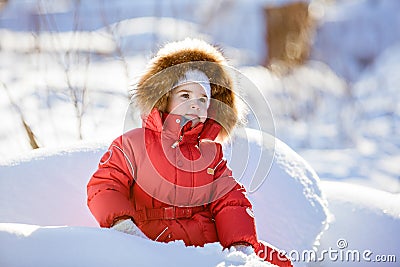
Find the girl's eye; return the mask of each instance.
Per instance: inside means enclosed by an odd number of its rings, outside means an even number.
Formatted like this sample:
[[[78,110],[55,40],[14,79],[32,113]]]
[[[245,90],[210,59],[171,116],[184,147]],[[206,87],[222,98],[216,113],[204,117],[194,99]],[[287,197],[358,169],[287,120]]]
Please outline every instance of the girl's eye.
[[[200,98],[200,102],[205,103],[207,102],[207,99],[205,98]]]
[[[182,98],[189,99],[189,94],[187,93],[185,93],[181,95]]]

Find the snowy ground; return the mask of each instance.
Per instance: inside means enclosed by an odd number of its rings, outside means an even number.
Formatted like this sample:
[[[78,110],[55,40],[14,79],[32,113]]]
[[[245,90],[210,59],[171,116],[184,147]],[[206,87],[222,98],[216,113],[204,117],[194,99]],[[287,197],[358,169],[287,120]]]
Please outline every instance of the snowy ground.
[[[246,256],[240,252],[223,250],[219,244],[210,244],[202,248],[187,248],[180,242],[163,244],[127,235],[108,229],[100,229],[87,208],[85,186],[96,167],[98,160],[107,148],[104,144],[87,144],[58,150],[40,149],[0,166],[0,255],[0,266],[108,266],[112,263],[119,265],[132,261],[138,266],[268,266],[254,255]],[[241,158],[233,156],[230,160],[236,178],[250,189],[253,181],[248,174],[269,172],[265,180],[257,182],[256,189],[248,194],[254,206],[259,237],[287,252],[296,266],[361,266],[378,264],[377,260],[385,257],[387,266],[395,266],[393,262],[400,257],[398,250],[400,243],[395,233],[400,230],[400,219],[399,196],[382,191],[340,182],[321,182],[314,170],[296,153],[279,140],[249,128],[235,140],[234,145],[226,149],[227,156],[232,151],[238,151],[250,161],[246,166]]]
[[[60,151],[51,151],[41,148],[30,155],[0,167],[0,239],[0,266],[108,266],[112,262],[119,265],[131,261],[137,266],[268,266],[257,258],[255,254],[249,256],[233,251],[222,251],[220,244],[211,244],[201,248],[185,248],[183,242],[175,242],[167,245],[123,234],[107,229],[99,229],[86,205],[86,185],[106,147],[94,144],[84,147],[74,147]],[[249,164],[243,165],[236,161],[242,161],[238,157],[230,159],[236,177],[249,187],[248,173],[270,172],[270,176],[264,181],[258,181],[257,190],[249,193],[257,220],[257,231],[260,239],[265,240],[285,251],[296,250],[300,251],[316,249],[321,234],[329,222],[329,212],[319,187],[319,179],[313,170],[292,150],[280,141],[268,136],[259,135],[257,131],[249,129],[244,136],[238,137],[232,151],[245,147],[250,149],[240,152],[249,158]],[[299,261],[296,266],[304,266],[304,262]],[[275,151],[274,161],[270,160]],[[23,259],[18,258],[22,253]]]
[[[258,227],[262,238],[290,252],[295,259],[296,252],[316,248],[320,252],[326,250],[340,255],[353,249],[361,253],[369,250],[373,253],[357,265],[396,266],[396,263],[382,263],[375,256],[396,255],[398,265],[400,246],[395,234],[399,232],[400,204],[400,108],[399,101],[400,37],[399,0],[370,1],[362,0],[328,2],[321,6],[318,1],[312,1],[320,17],[310,61],[281,78],[258,65],[264,56],[262,16],[258,8],[262,4],[280,4],[289,1],[231,1],[228,5],[211,1],[164,1],[158,6],[155,1],[140,2],[123,0],[108,2],[93,0],[80,1],[79,10],[72,1],[33,1],[12,0],[0,14],[0,173],[0,266],[28,266],[35,261],[38,265],[84,266],[133,261],[131,248],[138,248],[142,266],[164,266],[173,251],[180,255],[172,266],[185,266],[192,258],[201,266],[255,266],[254,260],[230,253],[213,244],[203,249],[183,247],[179,242],[167,245],[150,243],[97,227],[85,205],[85,184],[107,144],[127,127],[125,117],[129,102],[127,90],[157,47],[165,41],[180,39],[187,36],[198,37],[221,44],[234,65],[254,83],[268,102],[274,119],[275,135],[300,155],[277,141],[278,152],[267,180],[251,196],[259,210]],[[246,99],[260,123],[270,123],[264,104],[256,94],[247,94]],[[328,252],[322,261],[310,262],[309,266],[352,266],[358,263],[329,258]],[[32,152],[22,122],[22,117],[32,129],[42,149]],[[332,214],[330,227],[324,231],[324,215]],[[249,118],[249,128],[258,128],[254,116]],[[111,248],[119,257],[109,258],[106,252]],[[251,188],[250,172],[242,180]],[[248,158],[259,155],[256,144]],[[255,142],[257,134],[251,133],[249,142]],[[220,25],[230,25],[235,31],[228,30]],[[306,265],[305,261],[297,261],[296,266]],[[263,160],[270,166],[272,158]],[[320,204],[311,209],[314,200]]]

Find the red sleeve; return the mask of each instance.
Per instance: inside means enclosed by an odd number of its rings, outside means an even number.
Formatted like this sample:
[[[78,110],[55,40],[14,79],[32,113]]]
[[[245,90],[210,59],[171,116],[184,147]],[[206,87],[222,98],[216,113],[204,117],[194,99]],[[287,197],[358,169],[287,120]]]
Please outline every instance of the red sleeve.
[[[118,217],[125,216],[133,217],[134,211],[134,206],[130,199],[131,187],[134,181],[133,174],[134,162],[122,148],[122,139],[120,136],[111,144],[108,150],[101,159],[97,170],[92,176],[87,186],[87,203],[89,208],[93,215],[99,223],[101,227],[110,227],[113,223],[114,219]]]
[[[230,184],[230,190],[220,198],[210,203],[210,209],[214,217],[218,235],[221,245],[226,248],[231,246],[232,244],[245,242],[255,246],[258,244],[256,232],[255,222],[252,210],[252,206],[246,195],[246,191],[244,187],[236,181],[232,176],[232,172],[228,167],[226,161],[221,158],[221,162],[215,170],[215,174],[218,180],[225,181],[222,183],[217,183],[217,192],[219,187],[225,187],[226,191],[226,184]]]

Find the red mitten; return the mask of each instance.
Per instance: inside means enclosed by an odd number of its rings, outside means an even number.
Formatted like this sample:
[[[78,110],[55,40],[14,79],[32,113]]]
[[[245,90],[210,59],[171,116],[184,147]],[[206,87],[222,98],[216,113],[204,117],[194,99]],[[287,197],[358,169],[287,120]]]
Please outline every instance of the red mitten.
[[[258,245],[259,246],[255,248],[255,253],[261,258],[265,261],[266,261],[281,267],[293,267],[292,263],[291,263],[290,259],[281,253],[280,253],[278,249],[265,242],[261,241],[259,241]]]

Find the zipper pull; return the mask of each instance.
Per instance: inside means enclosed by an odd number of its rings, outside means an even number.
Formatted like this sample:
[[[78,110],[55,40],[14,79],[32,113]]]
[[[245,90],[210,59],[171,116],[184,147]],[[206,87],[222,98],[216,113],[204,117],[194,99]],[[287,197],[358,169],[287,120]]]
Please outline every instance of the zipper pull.
[[[178,140],[174,142],[171,146],[172,148],[176,148],[182,140],[183,138],[183,136],[180,136]]]
[[[207,168],[207,174],[212,175],[214,175],[215,171],[216,168],[217,170],[217,168],[224,160],[225,159],[221,159],[217,165],[213,168]]]

